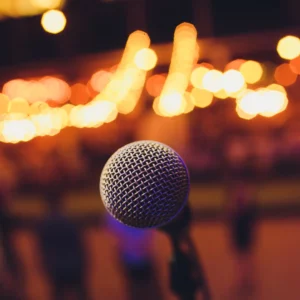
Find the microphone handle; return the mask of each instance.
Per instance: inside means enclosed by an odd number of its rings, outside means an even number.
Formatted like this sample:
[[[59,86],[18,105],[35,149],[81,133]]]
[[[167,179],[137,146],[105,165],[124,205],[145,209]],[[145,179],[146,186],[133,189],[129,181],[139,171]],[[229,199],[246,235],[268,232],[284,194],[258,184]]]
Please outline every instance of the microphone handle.
[[[207,282],[204,273],[203,268],[201,264],[196,251],[195,246],[189,234],[188,230],[184,230],[180,235],[168,235],[170,236],[173,248],[173,254],[170,263],[171,288],[175,294],[179,296],[183,300],[195,300],[197,291],[201,291],[203,296],[203,300],[211,300],[211,298]]]

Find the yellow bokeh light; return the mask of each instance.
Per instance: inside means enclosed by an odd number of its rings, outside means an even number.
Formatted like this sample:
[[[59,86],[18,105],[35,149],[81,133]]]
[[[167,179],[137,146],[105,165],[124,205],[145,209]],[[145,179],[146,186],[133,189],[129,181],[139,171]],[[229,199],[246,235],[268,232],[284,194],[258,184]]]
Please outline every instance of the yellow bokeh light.
[[[13,98],[9,103],[8,108],[8,112],[11,113],[17,113],[27,115],[29,112],[29,104],[25,99],[21,98]]]
[[[43,14],[41,20],[41,24],[45,31],[52,34],[57,34],[63,31],[66,25],[67,21],[65,16],[64,13],[58,10],[49,10]]]
[[[211,92],[216,93],[222,89],[223,82],[222,84],[223,75],[221,71],[215,70],[210,70],[204,75],[203,80],[203,88]]]
[[[205,67],[200,65],[200,66],[195,68],[192,72],[190,80],[193,87],[197,88],[199,89],[203,87],[203,79],[205,75],[209,70],[209,69]]]
[[[183,113],[184,112],[186,103],[185,102],[185,98],[179,93],[176,92],[168,94],[162,96],[159,101],[159,109],[162,114],[169,117],[179,115]]]
[[[247,83],[252,84],[256,83],[262,78],[263,74],[263,68],[260,63],[250,60],[242,64],[239,71],[240,71],[244,78]]]
[[[160,98],[158,97],[156,97],[153,102],[153,106],[152,106],[155,113],[160,116],[163,116],[162,111],[161,113],[159,104]]]
[[[249,115],[251,115],[255,116],[260,112],[262,103],[261,102],[262,99],[261,98],[260,94],[254,91],[250,90],[246,90],[243,94],[240,99],[237,99],[237,105],[239,108],[241,110]]]
[[[58,8],[62,6],[63,0],[29,0],[30,4],[39,9],[53,9]]]
[[[278,44],[277,45],[277,51],[280,57],[284,59],[291,60],[295,58],[300,55],[300,40],[298,37],[289,35],[290,36],[286,36],[279,40]]]
[[[228,98],[229,96],[227,92],[223,89],[220,90],[215,93],[214,94],[215,97],[219,99],[222,99],[223,100]]]
[[[202,108],[204,108],[208,106],[212,103],[213,99],[213,94],[210,92],[206,90],[202,89],[193,88],[191,92],[192,100],[195,106]]]
[[[254,119],[253,118],[257,115],[255,114],[250,114],[244,111],[238,106],[236,106],[236,111],[238,116],[243,119],[248,120]]]
[[[191,93],[187,92],[184,95],[185,101],[186,103],[184,112],[185,114],[189,113],[193,111],[195,104],[194,106],[193,95],[192,97]]]
[[[266,88],[269,90],[272,90],[280,92],[286,95],[287,95],[286,89],[282,86],[278,84],[274,84],[276,83],[270,85]]]
[[[260,109],[259,114],[265,117],[271,117],[283,111],[287,106],[288,101],[286,95],[283,93],[279,91],[273,90],[263,89],[260,91],[261,97],[261,105]]]
[[[96,101],[90,104],[90,106],[93,110],[93,114],[95,117],[96,123],[99,122],[107,123],[112,121],[116,118],[118,113],[117,109],[117,105],[115,103],[108,101]]]
[[[135,65],[140,69],[143,70],[148,71],[152,69],[156,66],[157,62],[157,56],[154,50],[148,48],[144,48],[144,49],[139,50],[136,54],[134,58]]]
[[[225,92],[229,94],[238,92],[239,91],[242,89],[245,83],[245,80],[243,76],[239,71],[231,69],[231,70],[226,71],[223,75],[222,82],[223,80],[223,88],[225,91]]]
[[[2,136],[4,141],[7,142],[11,143],[15,143],[23,141],[28,141],[35,137],[36,131],[36,129],[33,123],[28,119],[23,119],[21,120],[11,120],[5,121],[3,122],[2,131]]]
[[[4,114],[8,112],[8,107],[10,100],[8,96],[4,94],[0,93],[0,114]]]

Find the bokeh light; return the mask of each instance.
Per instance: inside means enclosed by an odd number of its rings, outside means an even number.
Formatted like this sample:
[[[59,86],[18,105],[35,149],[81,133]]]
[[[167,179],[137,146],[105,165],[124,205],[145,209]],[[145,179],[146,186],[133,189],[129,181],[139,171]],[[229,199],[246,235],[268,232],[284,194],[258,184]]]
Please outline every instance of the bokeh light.
[[[210,70],[204,75],[203,80],[203,88],[211,92],[215,93],[221,90],[223,85],[222,81],[223,77],[223,75],[221,71],[215,70]]]
[[[285,94],[279,91],[265,89],[261,89],[263,90],[259,91],[261,98],[261,102],[259,114],[265,117],[271,117],[281,112],[286,109],[288,102],[287,98]]]
[[[157,56],[154,50],[153,49],[145,48],[138,51],[135,56],[134,61],[137,67],[142,70],[148,71],[152,69],[156,66],[157,62]]]
[[[8,108],[10,100],[8,96],[4,94],[0,93],[0,114],[6,114],[8,112]]]
[[[242,64],[246,62],[244,59],[237,59],[235,60],[234,60],[230,62],[226,65],[224,69],[225,71],[232,70],[239,70]]]
[[[251,114],[246,112],[237,105],[236,108],[237,115],[242,119],[249,120],[254,119],[252,118],[256,117],[256,114]]]
[[[181,114],[184,112],[186,103],[185,102],[185,98],[180,94],[176,92],[174,92],[160,97],[159,104],[159,111],[165,116],[171,117],[172,116],[176,116]]]
[[[75,105],[84,104],[86,104],[89,100],[89,96],[87,87],[83,84],[81,83],[77,83],[72,86],[71,87],[71,91],[70,102]]]
[[[71,91],[70,87],[64,80],[54,77],[47,76],[47,77],[42,78],[40,81],[45,87],[47,91],[47,95],[48,99],[53,101],[59,104],[63,104],[69,100],[71,95]]]
[[[300,55],[300,40],[298,37],[294,36],[288,35],[279,40],[279,41],[277,45],[277,51],[280,57],[284,59],[291,60],[295,58]]]
[[[261,64],[255,61],[250,60],[248,61],[247,61],[241,65],[239,70],[243,76],[246,82],[246,83],[253,84],[259,82],[263,75],[263,68]]]
[[[194,104],[193,97],[191,94],[192,93],[187,92],[184,94],[185,102],[185,106],[184,113],[186,114],[192,112],[195,106]]]
[[[206,90],[202,89],[193,88],[191,92],[192,100],[195,106],[202,108],[204,108],[208,106],[212,103],[213,99],[213,94],[210,92]]]
[[[67,21],[67,20],[63,12],[58,10],[49,10],[43,14],[41,20],[41,24],[44,30],[49,33],[53,34],[57,34],[63,31],[65,28]]]
[[[112,73],[104,70],[100,70],[92,75],[90,82],[91,85],[94,91],[99,92],[101,92],[109,82],[112,78]]]
[[[267,87],[268,90],[272,90],[280,92],[286,95],[287,95],[287,93],[286,89],[282,86],[278,84],[272,83],[274,84],[271,84],[268,86]]]
[[[64,1],[62,0],[29,0],[30,4],[39,9],[53,9],[61,7]]]
[[[230,70],[226,71],[223,75],[222,81],[223,83],[223,88],[225,91],[225,92],[229,94],[238,92],[239,91],[242,89],[245,83],[245,80],[243,76],[239,71],[230,69],[232,70]]]
[[[12,114],[21,114],[25,116],[27,116],[29,112],[29,104],[25,99],[21,98],[13,98],[9,103],[8,108],[8,112]]]
[[[193,69],[190,80],[193,87],[198,88],[198,89],[203,88],[203,79],[205,75],[209,70],[209,69],[202,65],[200,65]]]
[[[228,98],[229,96],[229,94],[223,89],[222,89],[212,94],[216,97],[216,98],[221,99],[223,100]]]
[[[286,63],[279,65],[275,70],[274,77],[277,83],[283,86],[289,86],[295,83],[297,79],[297,74],[294,73],[290,67],[291,66],[287,63]]]
[[[261,99],[260,95],[256,92],[252,90],[246,90],[237,101],[237,105],[241,111],[245,112],[247,114],[252,116],[256,116],[260,111],[261,103]]]
[[[157,97],[160,95],[166,80],[166,76],[165,75],[157,74],[152,76],[147,80],[146,85],[146,89],[150,96],[151,95],[153,97]]]
[[[290,67],[293,72],[298,75],[300,74],[300,56],[299,56],[295,58],[289,62]]]

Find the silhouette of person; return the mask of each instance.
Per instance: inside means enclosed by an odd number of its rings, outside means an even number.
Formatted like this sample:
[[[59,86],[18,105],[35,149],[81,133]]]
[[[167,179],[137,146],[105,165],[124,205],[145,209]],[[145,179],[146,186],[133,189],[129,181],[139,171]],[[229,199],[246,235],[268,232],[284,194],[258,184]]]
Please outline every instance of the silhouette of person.
[[[253,262],[252,260],[255,235],[256,215],[256,208],[253,196],[245,183],[238,182],[240,183],[233,185],[233,190],[231,194],[229,216],[230,231],[233,250],[235,251],[237,271],[237,278],[238,292],[250,297],[254,291],[254,285]]]

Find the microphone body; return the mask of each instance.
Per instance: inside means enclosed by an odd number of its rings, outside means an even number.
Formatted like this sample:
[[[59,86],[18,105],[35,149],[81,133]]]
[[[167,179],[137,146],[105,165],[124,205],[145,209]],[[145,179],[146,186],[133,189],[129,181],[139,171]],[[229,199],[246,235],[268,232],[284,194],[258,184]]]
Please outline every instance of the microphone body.
[[[100,192],[103,203],[109,213],[116,219],[126,225],[138,228],[151,228],[156,227],[168,235],[172,243],[173,253],[170,263],[171,289],[183,300],[194,300],[197,289],[202,290],[205,300],[209,300],[210,296],[204,274],[194,246],[189,234],[189,230],[191,219],[191,212],[187,202],[190,186],[189,173],[183,160],[173,149],[161,143],[153,141],[138,141],[122,147],[113,154],[104,167],[100,179]]]

